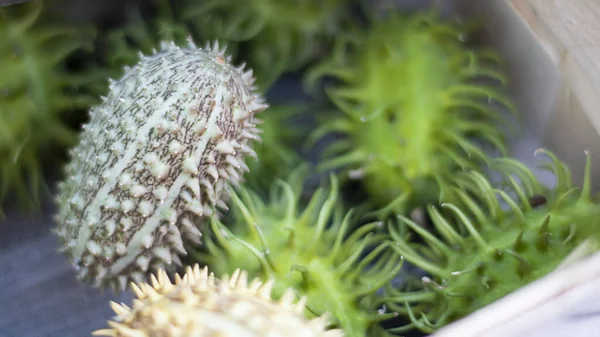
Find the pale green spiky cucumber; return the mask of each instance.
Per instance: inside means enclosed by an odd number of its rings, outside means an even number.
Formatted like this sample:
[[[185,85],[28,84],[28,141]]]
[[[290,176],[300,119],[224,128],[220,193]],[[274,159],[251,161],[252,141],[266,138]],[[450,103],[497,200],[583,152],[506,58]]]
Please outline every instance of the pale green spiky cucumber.
[[[204,39],[219,39],[229,44],[240,43],[244,45],[243,57],[257,73],[257,86],[264,91],[283,73],[300,69],[317,58],[337,34],[341,33],[348,24],[348,4],[355,2],[348,0],[251,0],[244,1],[230,0],[211,0],[200,2],[189,0],[182,2],[182,17],[193,25]]]
[[[346,336],[378,335],[379,328],[378,322],[389,318],[395,314],[379,314],[375,304],[376,291],[397,274],[402,265],[402,259],[386,248],[389,243],[387,234],[377,232],[382,223],[369,223],[352,231],[353,212],[344,213],[338,199],[337,180],[331,176],[331,186],[318,188],[304,208],[300,199],[307,165],[303,165],[292,173],[286,182],[279,180],[274,183],[270,199],[264,200],[254,192],[243,187],[231,193],[230,218],[224,223],[213,219],[211,237],[205,239],[206,255],[199,253],[198,258],[218,273],[229,273],[242,265],[251,277],[275,279],[274,298],[279,297],[286,288],[293,288],[299,297],[307,296],[307,315],[311,317],[329,311]]]
[[[74,144],[77,138],[77,132],[68,125],[71,113],[81,108],[86,108],[97,101],[80,88],[90,82],[85,73],[66,72],[66,62],[75,52],[92,49],[95,31],[89,27],[58,22],[44,11],[47,2],[40,0],[0,8],[0,202],[13,193],[21,206],[38,208],[43,193],[49,193],[45,180],[42,166],[49,154],[56,155],[61,150]]]
[[[490,102],[496,101],[510,110],[514,110],[510,101],[495,85],[476,82],[481,79],[496,80],[504,85],[506,78],[497,68],[499,59],[490,51],[470,49],[463,42],[466,26],[442,21],[432,11],[404,16],[393,14],[373,23],[369,30],[340,37],[337,47],[330,59],[309,72],[305,79],[307,87],[323,75],[332,75],[340,81],[328,89],[329,96],[341,114],[323,116],[322,124],[311,136],[312,142],[332,132],[340,133],[345,137],[332,143],[323,153],[322,169],[342,168],[344,176],[361,180],[380,216],[384,217],[392,213],[402,213],[440,198],[440,187],[452,180],[453,174],[461,169],[479,169],[488,159],[488,154],[478,142],[488,143],[493,150],[506,153],[503,131],[497,123],[506,121]]]
[[[218,42],[200,49],[189,38],[189,46],[181,47],[165,41],[157,52],[142,57],[136,65],[127,69],[119,79],[110,81],[110,91],[101,104],[90,109],[90,121],[84,125],[78,144],[70,150],[71,159],[65,169],[65,178],[60,182],[56,199],[58,207],[54,231],[60,240],[61,247],[81,280],[91,282],[97,287],[111,287],[119,292],[131,279],[140,283],[151,269],[171,268],[182,263],[179,256],[187,254],[183,242],[201,243],[202,234],[198,223],[226,207],[227,185],[238,184],[247,166],[243,161],[254,152],[248,142],[257,138],[259,131],[255,126],[256,115],[268,107],[262,96],[252,90],[254,79],[250,70],[230,64],[230,58]]]
[[[547,167],[556,176],[556,187],[551,189],[541,184],[526,166],[513,159],[498,159],[494,162],[497,172],[501,173],[503,186],[497,187],[479,173],[473,172],[457,175],[456,183],[450,192],[456,195],[460,202],[455,204],[444,203],[441,210],[432,205],[427,208],[435,230],[427,231],[405,217],[399,217],[400,221],[389,228],[395,240],[394,249],[407,260],[429,273],[422,281],[411,289],[394,289],[387,287],[388,305],[391,309],[408,315],[412,322],[410,326],[429,332],[465,316],[550,273],[566,260],[572,258],[571,253],[581,256],[580,248],[590,253],[600,248],[600,205],[597,197],[592,195],[590,189],[590,158],[588,153],[583,184],[580,189],[572,184],[569,169],[550,152],[545,151],[553,161]],[[423,240],[423,244],[415,243],[408,237],[415,234]],[[404,233],[400,230],[404,225],[410,230]]]

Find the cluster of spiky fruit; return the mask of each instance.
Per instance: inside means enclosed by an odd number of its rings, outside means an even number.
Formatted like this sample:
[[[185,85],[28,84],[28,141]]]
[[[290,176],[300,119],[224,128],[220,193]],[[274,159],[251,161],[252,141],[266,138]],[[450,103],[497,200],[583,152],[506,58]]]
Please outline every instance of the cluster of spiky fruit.
[[[184,2],[176,11],[159,0],[157,17],[148,24],[142,20],[111,36],[107,65],[120,79],[110,81],[110,91],[101,104],[93,108],[59,186],[55,233],[80,279],[122,291],[130,280],[137,297],[132,307],[112,303],[118,317],[96,336],[223,336],[256,335],[279,336],[383,336],[415,327],[428,332],[464,316],[549,273],[580,247],[598,238],[599,208],[591,196],[588,161],[582,192],[575,194],[567,168],[550,153],[559,185],[553,191],[543,187],[526,167],[511,159],[493,159],[478,142],[483,141],[504,155],[503,118],[492,102],[512,111],[511,102],[494,85],[477,82],[482,79],[506,83],[494,54],[465,46],[466,26],[440,21],[433,12],[383,18],[365,31],[355,30],[339,36],[333,55],[307,75],[308,82],[329,74],[340,80],[328,93],[341,116],[324,116],[326,120],[312,135],[313,141],[333,131],[345,134],[324,152],[335,157],[320,164],[323,169],[343,168],[346,177],[359,179],[371,197],[362,204],[383,218],[395,213],[399,217],[386,229],[382,221],[358,225],[355,209],[347,211],[339,198],[338,177],[330,176],[330,186],[306,193],[307,168],[288,143],[293,136],[284,124],[296,108],[286,104],[268,108],[261,96],[283,72],[301,69],[319,55],[321,44],[342,31],[347,0],[306,1],[270,0]],[[197,49],[190,34],[197,38],[217,38],[238,48],[257,73],[232,66],[232,57],[216,44]],[[220,281],[196,264],[173,284],[168,276],[189,252],[223,277]],[[481,167],[490,162],[503,174],[509,190],[496,189]],[[432,227],[428,229],[404,216],[412,209],[426,207]],[[430,274],[415,283],[411,275],[399,274],[405,259]],[[410,325],[386,330],[378,323],[406,314]],[[151,270],[157,271],[150,284],[143,282]],[[401,288],[396,285],[398,275],[407,281]],[[263,144],[253,144],[262,131]],[[248,155],[259,159],[245,164]],[[260,111],[265,123],[255,118]]]
[[[84,125],[79,144],[71,150],[72,159],[66,167],[66,179],[60,183],[57,199],[58,207],[55,229],[69,258],[80,278],[93,281],[96,286],[110,286],[123,290],[128,280],[142,281],[149,268],[165,267],[180,263],[179,254],[185,254],[184,241],[201,242],[200,219],[213,215],[216,207],[227,208],[224,201],[228,184],[238,184],[246,167],[243,157],[255,154],[248,144],[259,132],[254,123],[254,115],[267,107],[261,96],[254,92],[252,71],[230,65],[228,58],[216,42],[212,47],[198,48],[191,42],[188,48],[180,48],[171,43],[164,43],[161,50],[151,55],[142,57],[138,64],[126,70],[122,78],[111,82],[110,92],[100,105],[90,110],[91,120]]]
[[[97,330],[93,334],[97,336],[126,337],[138,336],[143,337],[159,336],[172,337],[208,336],[231,337],[248,336],[295,337],[343,337],[342,331],[335,329],[327,329],[327,315],[309,320],[303,316],[305,298],[296,302],[294,293],[290,288],[279,301],[272,300],[273,279],[265,282],[255,278],[249,285],[247,272],[238,269],[231,276],[225,275],[220,279],[215,278],[213,273],[209,273],[205,266],[202,270],[197,264],[192,267],[188,267],[184,276],[175,275],[174,285],[164,270],[159,270],[157,276],[151,275],[152,285],[145,283],[130,285],[137,297],[132,308],[124,304],[111,303],[117,317],[113,321],[109,321],[110,329]]]
[[[434,206],[427,207],[433,226],[430,231],[403,217],[389,229],[395,241],[394,249],[412,263],[429,273],[414,292],[388,288],[389,297],[394,299],[387,304],[393,310],[407,313],[415,326],[426,332],[431,332],[443,325],[463,317],[524,286],[548,274],[580,247],[591,248],[588,252],[597,250],[600,239],[600,207],[597,198],[591,196],[589,155],[587,159],[583,185],[580,189],[572,184],[569,171],[552,153],[547,152],[553,162],[549,167],[556,177],[557,184],[553,190],[544,187],[527,167],[515,160],[504,158],[494,160],[494,167],[502,175],[504,188],[495,188],[489,180],[479,173],[473,172],[457,174],[455,183],[450,192],[456,196],[456,203],[444,203],[441,210]],[[412,242],[399,230],[405,226],[424,240],[422,244]]]
[[[462,25],[440,20],[433,11],[407,16],[392,14],[373,24],[369,30],[352,33],[339,39],[339,45],[329,59],[311,71],[306,77],[307,85],[324,75],[330,74],[340,81],[326,92],[342,114],[324,117],[321,126],[311,135],[314,141],[331,132],[341,133],[344,137],[330,144],[323,154],[324,160],[319,164],[323,169],[342,168],[347,177],[360,180],[369,195],[374,208],[380,208],[379,215],[384,217],[393,213],[403,213],[421,205],[438,200],[444,185],[451,181],[455,172],[464,169],[479,169],[488,159],[488,154],[476,142],[486,141],[499,151],[505,152],[504,137],[500,127],[490,124],[504,119],[491,102],[496,101],[512,110],[512,105],[496,86],[476,81],[482,78],[505,82],[505,78],[497,69],[496,59],[492,53],[479,50],[468,50],[463,41],[466,33]]]
[[[57,151],[76,144],[77,132],[68,126],[69,118],[68,114],[79,108],[86,108],[94,102],[94,98],[87,96],[83,90],[78,91],[72,89],[87,82],[86,75],[65,72],[66,61],[74,52],[91,49],[94,32],[87,27],[80,27],[51,21],[50,16],[43,12],[44,0],[38,0],[22,4],[0,8],[0,202],[4,202],[7,196],[16,197],[21,205],[26,207],[35,206],[41,201],[41,194],[47,192],[41,163]]]
[[[379,222],[364,225],[357,229],[353,229],[353,211],[345,213],[338,199],[339,192],[336,179],[332,177],[328,192],[323,186],[314,192],[304,208],[301,198],[307,166],[302,166],[291,174],[287,181],[278,180],[272,188],[270,199],[265,201],[255,192],[243,187],[231,192],[231,217],[226,223],[229,228],[225,227],[222,222],[213,217],[211,236],[205,238],[207,253],[203,259],[212,269],[221,273],[228,273],[243,266],[251,276],[275,280],[274,296],[280,296],[287,288],[292,288],[300,295],[307,296],[307,316],[329,312],[335,317],[335,324],[341,328],[347,336],[365,336],[380,332],[379,322],[394,316],[380,314],[375,304],[376,291],[396,275],[402,266],[402,258],[385,249],[390,242],[386,240],[386,234],[376,233],[381,226]]]

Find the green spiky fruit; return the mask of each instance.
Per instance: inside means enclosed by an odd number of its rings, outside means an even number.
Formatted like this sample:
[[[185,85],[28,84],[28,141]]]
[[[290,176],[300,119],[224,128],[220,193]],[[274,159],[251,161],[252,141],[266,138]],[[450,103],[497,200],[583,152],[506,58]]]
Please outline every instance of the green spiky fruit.
[[[550,189],[541,184],[526,166],[512,159],[499,159],[494,162],[503,179],[501,187],[497,188],[479,173],[474,172],[461,174],[456,177],[456,184],[452,191],[460,202],[456,204],[442,204],[442,209],[432,206],[428,208],[435,230],[435,234],[420,227],[402,216],[400,222],[425,241],[422,245],[413,243],[394,226],[389,228],[397,244],[393,247],[408,260],[429,273],[414,292],[388,289],[391,300],[388,304],[390,308],[408,314],[414,325],[424,331],[428,332],[471,313],[544,276],[559,266],[574,250],[589,242],[588,248],[597,249],[600,237],[600,204],[590,191],[590,159],[588,154],[583,185],[580,189],[572,184],[568,168],[551,153],[547,152],[554,163],[546,167],[555,174],[557,183],[555,189]]]
[[[56,22],[43,12],[45,1],[39,0],[0,8],[0,200],[4,200],[7,195],[14,193],[22,206],[36,206],[40,200],[40,193],[47,192],[42,167],[42,162],[49,151],[63,149],[76,143],[77,132],[68,126],[69,113],[81,108],[86,108],[97,101],[82,91],[77,91],[78,87],[88,81],[85,74],[66,73],[66,60],[78,50],[90,50],[95,31],[84,27]]]
[[[290,119],[298,115],[302,108],[300,105],[282,104],[272,104],[265,111],[261,113],[261,121],[260,128],[261,134],[260,141],[256,142],[253,146],[256,156],[248,161],[249,172],[244,177],[244,185],[254,190],[268,190],[274,179],[278,178],[282,179],[288,176],[302,161],[300,154],[294,149],[294,145],[299,142],[302,134],[299,128],[291,125]]]
[[[244,1],[230,0],[211,0],[200,2],[189,0],[184,2],[182,12],[184,19],[190,22],[202,34],[204,39],[219,39],[229,44],[236,43],[244,44],[244,58],[257,73],[257,86],[264,91],[284,72],[298,70],[318,57],[320,52],[334,36],[340,33],[348,20],[347,6],[352,0],[248,0]]]
[[[361,336],[372,335],[378,327],[376,323],[390,316],[378,314],[375,302],[375,292],[394,276],[402,266],[401,260],[390,251],[386,251],[387,235],[380,233],[370,233],[379,229],[380,223],[366,224],[351,232],[352,211],[344,214],[338,199],[337,180],[332,177],[328,193],[323,186],[313,194],[307,206],[303,208],[300,198],[307,166],[303,165],[292,173],[287,182],[279,181],[274,183],[270,200],[265,201],[253,191],[243,188],[232,194],[231,211],[233,218],[227,221],[229,229],[215,219],[212,224],[212,239],[206,238],[205,242],[208,254],[201,258],[217,273],[229,273],[242,266],[248,271],[250,277],[271,278],[275,280],[274,297],[280,296],[284,290],[291,287],[301,296],[307,296],[307,316],[319,315],[324,312],[330,312],[336,320],[336,324],[344,330],[346,336]],[[382,257],[377,263],[372,262],[378,257]]]
[[[374,23],[372,29],[340,38],[338,48],[329,61],[312,70],[306,78],[307,84],[325,74],[331,74],[340,81],[327,91],[331,99],[342,114],[324,117],[322,125],[310,137],[315,140],[331,132],[341,132],[345,137],[332,143],[323,155],[326,159],[321,165],[322,169],[343,168],[346,176],[361,180],[375,207],[384,207],[379,214],[386,216],[391,211],[401,213],[439,198],[440,187],[452,179],[453,173],[461,169],[478,169],[489,156],[477,142],[486,141],[494,149],[505,153],[505,142],[503,133],[497,122],[505,120],[490,102],[496,101],[513,111],[511,103],[494,85],[476,82],[482,78],[505,82],[505,78],[497,69],[498,58],[488,51],[468,49],[463,40],[466,33],[463,26],[438,19],[432,11],[410,16],[392,15]]]

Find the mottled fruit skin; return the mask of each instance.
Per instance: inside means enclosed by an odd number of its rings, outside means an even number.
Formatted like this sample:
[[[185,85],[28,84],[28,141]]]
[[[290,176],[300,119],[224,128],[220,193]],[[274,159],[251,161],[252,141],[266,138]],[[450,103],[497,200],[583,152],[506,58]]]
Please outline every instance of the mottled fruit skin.
[[[428,209],[435,231],[429,232],[403,216],[397,225],[390,228],[396,243],[393,247],[408,260],[429,273],[420,284],[412,287],[413,292],[402,289],[387,289],[390,300],[387,304],[391,309],[406,313],[415,326],[425,332],[430,332],[455,320],[463,317],[548,274],[564,262],[576,259],[580,251],[594,252],[600,245],[600,205],[597,197],[590,194],[590,159],[588,155],[584,181],[580,189],[572,184],[569,171],[552,153],[547,152],[554,162],[548,167],[555,173],[557,184],[553,190],[542,185],[528,168],[514,160],[505,158],[494,161],[494,167],[503,177],[502,184],[496,187],[480,174],[474,172],[457,175],[452,191],[460,202],[442,204],[442,209],[431,205]],[[408,236],[401,234],[401,229],[407,230],[424,240],[424,245],[407,241]]]
[[[93,281],[95,285],[123,289],[129,279],[140,281],[148,269],[180,263],[178,254],[185,254],[184,241],[200,243],[201,235],[198,219],[215,214],[215,206],[225,207],[225,186],[239,183],[245,168],[244,156],[255,154],[248,145],[249,140],[256,139],[259,132],[253,123],[253,115],[268,107],[254,91],[252,72],[231,65],[218,44],[200,49],[191,42],[189,48],[180,48],[171,43],[164,43],[161,50],[150,56],[143,56],[137,65],[127,70],[121,80],[111,82],[110,92],[102,104],[91,109],[91,119],[83,128],[79,143],[71,152],[72,160],[66,167],[66,178],[59,186],[55,233],[59,236],[65,251],[80,279]]]
[[[302,315],[306,298],[296,301],[294,292],[290,289],[280,301],[271,300],[273,281],[262,282],[258,277],[248,284],[248,272],[238,269],[231,276],[225,275],[220,279],[216,279],[213,273],[209,273],[207,267],[201,269],[196,263],[193,267],[188,267],[183,277],[176,274],[174,285],[164,270],[159,270],[156,276],[152,276],[152,284],[144,283],[130,285],[137,297],[132,308],[124,304],[110,303],[117,316],[113,321],[108,321],[111,328],[94,331],[92,335],[116,337],[151,337],[155,336],[170,337],[263,337],[343,337],[342,331],[335,329],[327,330],[327,315],[309,320]]]

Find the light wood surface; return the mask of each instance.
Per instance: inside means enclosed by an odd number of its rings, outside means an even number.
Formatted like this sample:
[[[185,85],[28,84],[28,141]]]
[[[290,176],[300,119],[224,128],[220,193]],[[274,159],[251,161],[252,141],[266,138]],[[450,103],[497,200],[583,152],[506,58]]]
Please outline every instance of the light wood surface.
[[[484,42],[502,54],[510,77],[510,90],[527,125],[546,147],[552,150],[570,165],[577,183],[581,180],[584,164],[583,150],[589,150],[593,156],[594,187],[597,191],[600,187],[600,0],[453,0],[455,7],[466,16],[476,15],[485,20]]]

